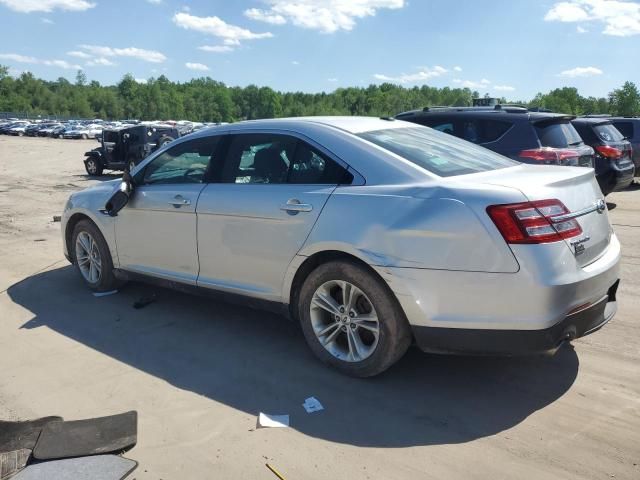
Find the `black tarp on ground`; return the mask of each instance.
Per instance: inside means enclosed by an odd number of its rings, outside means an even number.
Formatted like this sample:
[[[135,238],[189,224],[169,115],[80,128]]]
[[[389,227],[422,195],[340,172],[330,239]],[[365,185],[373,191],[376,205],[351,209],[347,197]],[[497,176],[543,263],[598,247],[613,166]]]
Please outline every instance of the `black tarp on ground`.
[[[50,416],[28,421],[21,421],[17,422],[9,421],[0,421],[0,452],[9,452],[24,449],[33,450],[43,427],[49,423],[56,421],[61,422],[63,418],[55,416]]]
[[[128,476],[137,466],[137,462],[132,460],[113,455],[99,455],[87,457],[49,461],[28,466],[10,480],[121,480]]]
[[[48,423],[42,430],[33,452],[33,457],[40,460],[57,459],[111,453],[124,452],[135,446],[137,439],[137,411],[131,411],[122,414],[98,418],[74,421],[64,421]]]

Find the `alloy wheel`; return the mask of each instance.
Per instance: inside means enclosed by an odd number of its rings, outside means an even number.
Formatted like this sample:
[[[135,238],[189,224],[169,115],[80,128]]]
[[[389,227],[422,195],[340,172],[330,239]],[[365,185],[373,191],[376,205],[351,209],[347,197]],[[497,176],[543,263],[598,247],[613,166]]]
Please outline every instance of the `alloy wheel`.
[[[97,165],[95,161],[96,160],[91,159],[87,161],[87,169],[91,174],[95,174],[97,171]]]
[[[311,324],[316,337],[322,346],[334,357],[347,362],[359,362],[365,360],[373,354],[378,344],[380,329],[379,319],[372,303],[362,290],[347,281],[331,280],[321,285],[314,293],[311,301],[310,310]]]
[[[101,258],[97,242],[94,239],[87,231],[81,231],[77,236],[75,246],[75,257],[80,271],[86,281],[92,284],[96,284],[100,281],[102,270]]]

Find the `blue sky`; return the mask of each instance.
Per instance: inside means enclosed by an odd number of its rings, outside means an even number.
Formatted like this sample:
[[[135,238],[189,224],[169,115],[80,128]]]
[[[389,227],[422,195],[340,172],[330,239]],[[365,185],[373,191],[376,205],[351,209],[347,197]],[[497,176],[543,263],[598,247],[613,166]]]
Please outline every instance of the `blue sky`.
[[[141,80],[163,74],[173,80],[183,81],[206,75],[230,85],[265,85],[280,90],[314,92],[388,81],[405,85],[462,86],[512,99],[525,99],[559,86],[577,86],[583,95],[603,96],[627,80],[640,81],[640,2],[629,0],[267,0],[126,0],[0,0],[0,64],[8,65],[14,75],[27,70],[44,79],[74,78],[78,66],[85,70],[88,78],[114,85],[126,72]]]

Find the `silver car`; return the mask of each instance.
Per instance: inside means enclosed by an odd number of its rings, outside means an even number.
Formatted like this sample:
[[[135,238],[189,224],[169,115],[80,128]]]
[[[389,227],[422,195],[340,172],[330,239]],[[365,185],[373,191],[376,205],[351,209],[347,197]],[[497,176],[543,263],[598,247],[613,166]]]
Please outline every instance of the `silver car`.
[[[523,165],[447,134],[398,120],[354,117],[318,117],[244,122],[202,130],[174,142],[148,157],[120,181],[107,182],[70,195],[61,220],[65,254],[93,291],[109,291],[128,279],[144,279],[201,292],[216,292],[266,306],[279,306],[300,323],[310,348],[324,362],[348,374],[363,377],[379,374],[401,358],[413,341],[424,351],[445,353],[508,354],[553,351],[564,342],[597,330],[615,315],[621,246],[609,223],[606,205],[592,169]]]

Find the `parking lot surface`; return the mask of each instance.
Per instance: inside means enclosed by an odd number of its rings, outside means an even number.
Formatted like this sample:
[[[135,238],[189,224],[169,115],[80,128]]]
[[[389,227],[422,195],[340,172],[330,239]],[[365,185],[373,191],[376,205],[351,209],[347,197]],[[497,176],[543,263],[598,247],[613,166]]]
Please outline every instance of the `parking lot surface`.
[[[51,217],[59,215],[69,194],[99,181],[85,176],[82,153],[96,146],[96,142],[0,136],[0,419],[25,419],[52,414],[78,420],[136,409],[139,415],[139,444],[125,456],[140,462],[135,479],[276,478],[264,465],[269,462],[288,479],[572,479],[640,479],[640,186],[608,196],[611,220],[624,248],[618,316],[600,331],[563,348],[553,357],[505,358],[444,357],[413,351],[385,374],[369,380],[348,379],[316,362],[296,325],[275,315],[140,284],[129,284],[115,295],[95,298],[63,256],[59,226]],[[255,429],[258,412],[291,415],[290,429]],[[314,395],[326,410],[308,415],[301,404]],[[158,300],[142,309],[133,309],[133,302],[155,293]]]

